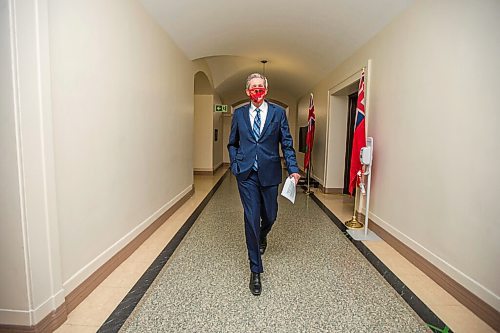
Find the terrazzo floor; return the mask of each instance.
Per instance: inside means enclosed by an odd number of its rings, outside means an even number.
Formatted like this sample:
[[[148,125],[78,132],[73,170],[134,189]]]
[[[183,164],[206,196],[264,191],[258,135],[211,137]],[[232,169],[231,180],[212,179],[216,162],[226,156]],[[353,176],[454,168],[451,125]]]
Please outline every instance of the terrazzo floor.
[[[195,175],[194,179],[195,193],[150,237],[128,258],[100,285],[69,314],[63,325],[56,330],[57,333],[95,333],[112,313],[116,310],[118,305],[140,278],[178,231],[182,227],[219,180],[226,173],[227,167],[222,167],[213,175]],[[423,273],[384,241],[365,241],[364,244],[385,264],[433,311],[452,328],[453,332],[493,333],[495,331]],[[332,212],[342,221],[346,221],[352,216],[353,206],[352,198],[336,194],[325,194],[314,188],[316,197]]]
[[[235,178],[231,176],[226,178],[206,207],[122,328],[121,332],[397,332],[430,332],[425,324],[388,284],[311,199],[299,192],[295,206],[280,197],[278,219],[268,239],[268,248],[264,257],[263,291],[260,297],[252,296],[248,288],[249,272],[244,238],[243,215]]]

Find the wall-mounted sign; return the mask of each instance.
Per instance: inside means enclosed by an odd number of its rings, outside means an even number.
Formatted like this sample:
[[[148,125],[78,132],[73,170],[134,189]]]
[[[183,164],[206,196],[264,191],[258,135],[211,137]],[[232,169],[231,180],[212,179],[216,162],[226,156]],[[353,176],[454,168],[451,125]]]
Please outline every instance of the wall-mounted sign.
[[[228,105],[215,104],[214,107],[214,112],[227,112],[228,108]]]

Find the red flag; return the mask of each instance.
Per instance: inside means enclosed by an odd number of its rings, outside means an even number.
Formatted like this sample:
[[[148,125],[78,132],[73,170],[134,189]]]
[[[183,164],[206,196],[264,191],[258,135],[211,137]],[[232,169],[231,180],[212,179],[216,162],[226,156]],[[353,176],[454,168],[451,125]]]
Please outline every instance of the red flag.
[[[364,76],[365,74],[363,69],[360,81],[359,86],[355,122],[355,126],[353,138],[352,152],[351,156],[350,173],[350,177],[349,192],[352,194],[357,184],[357,174],[362,168],[360,160],[360,152],[361,148],[366,146],[365,118],[365,87]]]
[[[307,150],[304,159],[304,169],[308,169],[310,165],[310,162],[313,145],[314,140],[315,122],[314,105],[313,98],[313,94],[310,95],[310,100],[308,118],[308,130],[306,138],[306,144]]]

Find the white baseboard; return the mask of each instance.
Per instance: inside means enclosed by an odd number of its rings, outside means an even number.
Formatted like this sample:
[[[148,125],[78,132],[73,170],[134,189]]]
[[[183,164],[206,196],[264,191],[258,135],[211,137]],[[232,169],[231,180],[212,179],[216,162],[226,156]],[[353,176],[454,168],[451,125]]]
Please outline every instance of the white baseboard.
[[[0,309],[0,324],[5,325],[11,325],[32,326],[39,322],[53,311],[55,311],[58,307],[64,303],[65,299],[65,293],[63,289],[61,289],[53,296],[49,298],[36,308],[29,310],[22,310]]]
[[[13,325],[32,326],[31,321],[32,311],[18,310],[0,309],[0,324],[7,325]]]
[[[214,169],[210,168],[193,168],[193,171],[208,172],[213,172]]]
[[[371,212],[369,212],[369,218],[400,241],[424,258],[461,285],[498,311],[500,311],[500,297],[490,290],[443,259],[434,253],[430,251],[416,241]]]
[[[64,291],[66,296],[88,278],[93,273],[129,243],[150,225],[164,213],[182,198],[191,191],[193,185],[189,185],[188,187],[163,206],[123,237],[112,245],[89,263],[83,267],[66,281],[63,284]]]
[[[32,311],[32,317],[33,319],[31,325],[38,323],[53,311],[54,311],[61,305],[65,302],[65,293],[64,289],[60,289],[56,294],[48,299],[42,304],[38,307]]]

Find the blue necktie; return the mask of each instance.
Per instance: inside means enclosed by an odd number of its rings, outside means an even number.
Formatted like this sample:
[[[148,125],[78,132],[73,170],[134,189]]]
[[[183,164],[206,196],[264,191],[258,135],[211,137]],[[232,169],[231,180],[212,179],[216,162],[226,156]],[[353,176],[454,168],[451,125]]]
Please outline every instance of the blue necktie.
[[[260,128],[261,124],[260,113],[261,110],[257,108],[255,111],[257,112],[254,120],[253,127],[253,134],[255,138],[255,139],[257,142],[260,136]],[[257,171],[258,169],[257,154],[256,157],[252,168],[253,168],[254,171]]]

